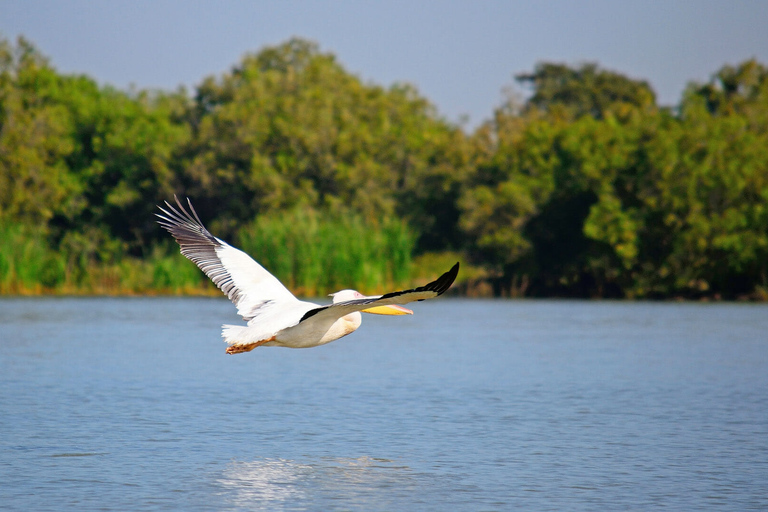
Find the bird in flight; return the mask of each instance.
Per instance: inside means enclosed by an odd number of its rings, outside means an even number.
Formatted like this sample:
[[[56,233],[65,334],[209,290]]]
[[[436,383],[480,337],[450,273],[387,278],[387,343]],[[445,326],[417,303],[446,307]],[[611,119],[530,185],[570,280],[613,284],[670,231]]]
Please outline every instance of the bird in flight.
[[[172,235],[180,245],[182,255],[194,262],[234,304],[247,325],[222,325],[222,336],[229,346],[225,351],[229,354],[248,352],[259,346],[278,346],[294,348],[308,348],[325,344],[352,333],[362,324],[361,312],[388,315],[413,314],[403,304],[433,298],[443,294],[453,283],[458,273],[459,263],[435,280],[421,287],[374,296],[365,296],[354,290],[343,290],[332,294],[333,304],[323,306],[297,299],[282,283],[248,255],[211,234],[204,226],[188,198],[189,212],[176,197],[177,209],[165,200],[165,208],[159,205],[158,223]]]

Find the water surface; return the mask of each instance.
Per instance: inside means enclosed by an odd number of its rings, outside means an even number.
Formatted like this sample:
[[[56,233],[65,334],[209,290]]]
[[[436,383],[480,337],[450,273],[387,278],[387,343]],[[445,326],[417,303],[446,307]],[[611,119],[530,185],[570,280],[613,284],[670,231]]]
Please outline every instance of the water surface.
[[[0,299],[0,504],[10,510],[645,510],[768,510],[768,306],[757,304],[679,304],[547,301],[474,301],[443,298],[414,305],[413,317],[366,316],[360,331],[321,348],[298,350],[265,347],[229,357],[219,337],[219,324],[236,322],[235,309],[226,299],[115,298]]]

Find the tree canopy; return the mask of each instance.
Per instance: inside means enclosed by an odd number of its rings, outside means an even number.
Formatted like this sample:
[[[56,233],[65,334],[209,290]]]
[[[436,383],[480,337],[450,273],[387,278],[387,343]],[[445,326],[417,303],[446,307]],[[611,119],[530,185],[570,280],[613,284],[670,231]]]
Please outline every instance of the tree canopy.
[[[314,43],[297,38],[244,56],[228,73],[206,78],[192,91],[119,91],[85,76],[60,74],[29,41],[0,41],[0,292],[103,290],[192,290],[206,285],[173,256],[176,249],[154,223],[155,205],[176,195],[192,197],[201,216],[217,235],[241,244],[304,293],[323,293],[339,283],[333,273],[350,272],[360,284],[375,288],[419,278],[407,271],[412,256],[426,268],[443,259],[457,257],[469,264],[467,275],[492,283],[495,293],[536,296],[768,298],[768,68],[753,60],[722,67],[707,84],[690,83],[676,108],[658,108],[651,85],[592,64],[539,63],[532,72],[517,74],[516,82],[531,93],[525,103],[503,103],[484,124],[470,134],[443,119],[432,104],[407,83],[384,86],[364,82]],[[314,267],[304,267],[299,256],[314,248]],[[359,255],[351,259],[331,257],[335,247]]]
[[[587,63],[575,68],[562,64],[543,62],[537,65],[533,73],[522,73],[515,76],[518,83],[533,90],[533,95],[527,100],[527,106],[549,111],[561,110],[576,118],[586,115],[601,119],[609,109],[618,105],[624,105],[640,109],[655,107],[655,93],[646,81],[634,80],[618,73],[602,69],[595,63]]]
[[[463,195],[462,224],[481,260],[497,262],[508,284],[525,283],[529,294],[552,295],[660,297],[735,296],[765,293],[768,282],[768,226],[766,219],[768,192],[768,107],[766,67],[749,60],[735,68],[724,66],[708,84],[691,84],[676,114],[643,101],[615,101],[614,88],[593,87],[589,93],[582,92],[600,74],[593,66],[572,71],[559,66],[538,66],[533,83],[537,88],[522,115],[511,108],[500,108],[493,119],[476,136],[494,142]],[[562,116],[562,108],[574,115]],[[653,98],[644,92],[639,98]]]

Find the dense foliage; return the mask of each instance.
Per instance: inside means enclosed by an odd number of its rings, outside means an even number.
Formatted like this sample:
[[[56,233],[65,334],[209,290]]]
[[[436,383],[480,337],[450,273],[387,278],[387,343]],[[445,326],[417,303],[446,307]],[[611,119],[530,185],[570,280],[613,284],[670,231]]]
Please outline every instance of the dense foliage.
[[[154,221],[155,205],[176,195],[191,197],[211,231],[242,246],[301,294],[317,294],[352,285],[370,292],[435,276],[414,274],[419,267],[428,272],[457,256],[470,265],[463,274],[467,291],[488,288],[503,295],[637,297],[768,297],[768,68],[752,60],[720,69],[707,84],[691,84],[675,109],[658,107],[650,84],[588,64],[577,67],[541,62],[532,73],[516,76],[520,87],[531,90],[525,103],[511,99],[471,134],[445,121],[413,87],[397,84],[387,88],[361,81],[312,43],[298,39],[245,56],[228,74],[206,78],[193,92],[121,91],[102,86],[85,76],[60,75],[29,41],[0,41],[0,293],[119,293],[211,290],[202,274],[178,255],[176,247]]]

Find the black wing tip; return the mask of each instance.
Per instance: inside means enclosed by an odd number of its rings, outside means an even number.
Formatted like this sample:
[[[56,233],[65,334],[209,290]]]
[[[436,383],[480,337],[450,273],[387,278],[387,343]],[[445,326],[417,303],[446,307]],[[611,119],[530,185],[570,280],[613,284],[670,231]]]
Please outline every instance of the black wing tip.
[[[393,292],[383,295],[379,298],[391,298],[413,292],[422,292],[427,291],[435,293],[435,297],[443,294],[449,289],[455,280],[458,274],[460,266],[458,261],[452,268],[433,281],[423,286],[408,290]],[[426,300],[424,299],[416,299],[419,301]]]
[[[452,268],[443,274],[434,281],[424,286],[424,289],[435,292],[439,296],[446,292],[454,282],[458,274],[460,266],[458,261]]]

